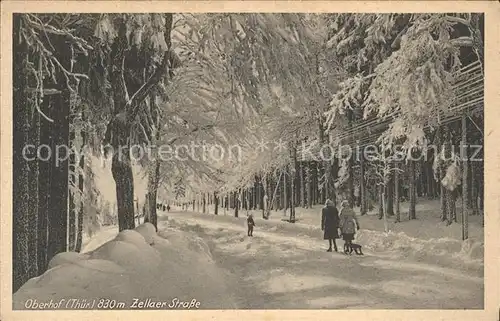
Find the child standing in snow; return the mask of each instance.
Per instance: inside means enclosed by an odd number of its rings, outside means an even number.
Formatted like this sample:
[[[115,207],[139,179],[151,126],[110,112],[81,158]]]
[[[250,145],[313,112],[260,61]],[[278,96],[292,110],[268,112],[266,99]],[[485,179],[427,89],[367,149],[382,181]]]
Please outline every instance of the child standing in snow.
[[[249,214],[247,220],[248,230],[247,235],[249,236],[253,236],[253,228],[255,225],[252,214]]]
[[[345,241],[344,250],[346,253],[347,249],[351,244],[354,239],[354,236],[357,230],[359,230],[359,224],[356,217],[355,213],[353,209],[349,207],[349,201],[345,200],[341,202],[340,222],[340,226],[343,240]]]

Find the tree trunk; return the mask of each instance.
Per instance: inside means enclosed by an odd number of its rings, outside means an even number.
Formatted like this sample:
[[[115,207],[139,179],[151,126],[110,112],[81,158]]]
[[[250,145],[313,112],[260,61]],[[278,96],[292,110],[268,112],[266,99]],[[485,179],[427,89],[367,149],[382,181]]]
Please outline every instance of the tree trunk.
[[[440,202],[441,216],[441,221],[447,221],[449,220],[447,215],[448,211],[447,207],[448,207],[446,195],[446,190],[442,184],[440,183]],[[444,178],[444,175],[441,169],[440,171],[440,181],[441,183],[442,178]]]
[[[261,178],[259,177],[255,185],[255,204],[254,209],[256,210],[260,210],[263,208],[261,207],[262,201],[261,182]]]
[[[284,197],[283,204],[284,216],[286,216],[286,212],[288,208],[288,198],[287,183],[288,167],[286,164],[284,168],[283,181],[283,191]]]
[[[423,163],[421,159],[418,162],[418,166],[420,175],[416,175],[415,184],[416,182],[416,187],[417,197],[421,197],[426,195],[425,194],[423,186],[424,186],[423,181],[423,174],[422,176],[423,170],[422,172],[423,167]],[[416,165],[417,167],[417,162]]]
[[[269,188],[269,180],[264,176],[261,177],[260,191],[259,206],[262,213],[262,218],[266,218],[267,205],[267,201]]]
[[[140,212],[138,199],[135,199],[134,203],[135,205],[135,216],[137,216],[137,225],[138,225],[142,224],[140,222]],[[144,211],[143,212],[144,214]]]
[[[253,198],[253,197],[251,193],[250,189],[247,189],[246,192],[246,207],[245,207],[247,215],[249,210],[253,209],[251,202],[252,202]]]
[[[428,198],[430,199],[434,199],[436,198],[436,194],[434,188],[434,181],[433,177],[432,168],[430,161],[428,161],[424,164],[426,164],[426,173],[427,179],[426,184],[427,182]]]
[[[456,213],[455,191],[451,191],[445,188],[446,200],[448,213],[448,224],[451,224],[453,222],[457,222]],[[445,155],[447,160],[451,159],[452,151],[452,143],[449,130],[448,129],[445,141],[446,147],[445,149],[446,153]],[[444,174],[446,174],[446,170],[445,169]]]
[[[27,80],[24,71],[25,61],[28,55],[28,49],[25,42],[19,43],[21,37],[20,33],[21,27],[21,14],[14,14],[13,17],[13,68],[13,169],[13,255],[12,259],[13,267],[13,293],[17,291],[30,277],[29,272],[29,223],[30,219],[29,214],[29,205],[27,201],[29,199],[28,182],[29,166],[27,161],[22,154],[23,147],[28,143],[30,106],[26,96]]]
[[[48,262],[57,254],[67,250],[68,200],[68,162],[66,160],[55,166],[53,169],[52,177],[53,181],[51,194],[51,200],[49,216],[49,223]],[[54,110],[58,110],[54,115],[54,141],[53,150],[58,146],[68,146],[69,130],[68,115],[69,117],[69,92],[66,90],[62,95],[56,96]],[[65,159],[67,155],[65,155],[60,159]]]
[[[37,259],[38,257],[38,221],[39,199],[39,165],[38,160],[36,157],[36,153],[33,153],[33,160],[29,162],[30,171],[28,175],[29,193],[29,206],[28,210],[29,220],[29,246],[28,244],[29,252],[29,276],[32,277],[39,275]],[[32,118],[32,124],[30,132],[29,142],[37,149],[40,144],[40,116],[36,111]]]
[[[125,54],[127,50],[126,21],[121,21],[116,39],[112,46],[111,55],[112,59],[111,86],[113,96],[114,110],[114,117],[108,126],[106,137],[106,141],[110,140],[114,149],[114,153],[112,159],[112,173],[116,186],[117,206],[119,231],[135,228],[134,211],[134,182],[130,156],[130,125],[126,119],[130,116],[127,114],[129,105],[128,98],[128,93],[124,79],[124,66]],[[149,204],[150,210],[153,205],[156,209],[156,202],[153,204]]]
[[[437,175],[438,179],[440,199],[441,221],[448,221],[447,214],[446,190],[441,183],[445,175],[444,169],[442,164],[443,160],[441,158],[442,154],[441,151],[445,147],[443,141],[442,133],[441,128],[438,128],[437,137],[437,145],[440,149],[440,151],[434,155],[434,157],[439,157],[439,165],[437,169],[438,171]]]
[[[261,208],[262,206],[262,218],[267,220],[268,216],[270,203],[269,205],[269,195],[271,191],[272,193],[271,186],[271,180],[267,175],[263,177],[263,194]]]
[[[253,188],[248,188],[243,191],[244,199],[244,204],[243,206],[246,211],[251,210],[252,208],[253,194],[252,196],[251,189]]]
[[[421,168],[420,175],[420,183],[423,197],[428,197],[429,195],[429,191],[427,181],[427,167],[424,159],[421,159],[420,162],[420,170]]]
[[[133,175],[129,153],[127,152],[121,155],[122,161],[117,153],[114,153],[112,160],[112,172],[116,185],[117,204],[118,212],[118,219],[119,231],[135,228],[134,213],[134,208],[133,203],[134,199],[133,184]],[[151,203],[149,204],[150,208],[150,213],[156,212],[156,195],[149,195]],[[153,223],[153,218],[151,214],[150,221]]]
[[[273,209],[274,211],[278,211],[281,209],[282,191],[283,184],[282,183],[283,177],[284,175],[283,170],[280,170],[280,173],[277,179],[276,181],[275,179],[275,184],[274,188],[276,192],[275,193],[275,198],[273,204]]]
[[[75,247],[75,252],[80,252],[82,247],[83,229],[84,204],[86,193],[92,193],[92,191],[85,191],[84,184],[85,161],[84,151],[87,141],[86,137],[85,128],[82,127],[80,133],[82,140],[82,145],[80,149],[80,159],[79,166],[80,170],[78,182],[78,185],[80,193],[80,205],[77,216],[77,235]],[[82,117],[82,121],[85,121],[86,119],[85,111],[83,109],[81,112]]]
[[[484,227],[484,180],[483,175],[481,175],[480,184],[478,190],[479,198],[479,202],[478,207],[479,205],[480,214],[482,215],[483,225]],[[484,173],[484,165],[482,165],[482,171],[480,172]]]
[[[330,166],[331,166],[330,177],[331,180],[330,193],[329,199],[335,204],[337,203],[337,199],[335,185],[335,181],[336,181],[338,177],[339,165],[339,159],[336,157],[334,157],[332,162]],[[322,204],[326,203],[326,199],[322,199]],[[353,193],[352,196],[352,200],[354,200],[354,195]],[[350,207],[353,207],[353,204],[351,203]],[[354,193],[354,189],[351,191]]]
[[[468,185],[468,164],[467,141],[467,125],[466,123],[467,119],[467,115],[463,113],[462,118],[462,140],[461,157],[463,166],[462,175],[463,173],[462,180],[462,239],[464,240],[468,239],[468,223],[469,209],[468,194],[469,190]]]
[[[258,187],[257,182],[254,181],[254,185],[252,189],[252,210],[256,210],[258,209],[259,199],[259,191]]]
[[[311,204],[312,206],[318,203],[318,200],[321,198],[319,185],[320,183],[319,178],[320,180],[320,166],[321,162],[313,162],[315,161],[311,162],[312,170],[312,202]]]
[[[473,190],[472,192],[473,186],[473,181],[472,177],[473,173],[472,165],[473,163],[468,157],[467,162],[468,173],[467,176],[467,184],[468,188],[467,193],[468,206],[470,215],[475,215],[474,211],[473,210]],[[472,141],[472,139],[468,137],[466,138],[470,141]],[[468,152],[468,146],[467,148],[467,154]]]
[[[360,196],[361,200],[360,209],[361,215],[365,215],[367,212],[367,202],[365,180],[365,165],[364,152],[362,152],[360,156]]]
[[[400,222],[401,218],[400,213],[400,205],[399,186],[399,163],[395,163],[394,180],[394,195],[395,205],[396,217],[395,222]]]
[[[278,191],[276,197],[274,210],[279,211],[277,210],[281,210],[282,206],[283,192],[283,186],[281,177],[283,176],[283,169],[280,178],[276,183]]]
[[[76,206],[77,196],[73,187],[77,184],[76,177],[77,167],[75,154],[72,151],[69,156],[69,180],[70,188],[68,192],[68,228],[67,233],[68,237],[67,246],[67,251],[74,251],[76,243],[76,237],[77,223]],[[74,115],[76,114],[75,101],[76,97],[72,93],[70,101],[69,132],[69,145],[72,150],[75,148],[75,144],[76,135],[74,127],[75,118]]]
[[[409,220],[417,219],[416,218],[416,189],[415,168],[415,162],[414,160],[410,160],[409,186],[409,200],[410,204],[409,209]]]
[[[318,201],[323,202],[327,200],[325,199],[330,199],[334,198],[335,192],[334,180],[333,175],[333,165],[332,161],[328,160],[328,161],[323,162],[322,167],[324,170],[324,177],[322,181],[323,182],[323,186],[322,190],[325,191],[320,195],[322,195],[321,199]],[[329,155],[326,158],[328,159],[333,156]],[[322,199],[325,198],[324,200]]]
[[[295,164],[294,171],[294,186],[295,190],[294,197],[294,201],[295,207],[300,206],[302,205],[301,188],[301,167],[297,158],[297,148],[295,144],[294,155],[294,160]]]
[[[378,189],[380,190],[378,191],[379,197],[379,208],[378,219],[383,219],[384,213],[384,188],[383,184],[380,184]]]
[[[318,180],[317,176],[318,172],[318,168],[316,162],[312,161],[310,163],[311,183],[311,204],[310,202],[311,207],[316,204],[317,204],[317,198],[318,200],[317,194],[318,186]]]
[[[260,182],[260,178],[255,182],[254,189],[254,210],[261,210],[261,195]]]
[[[452,224],[456,219],[454,214],[455,210],[455,203],[453,199],[453,192],[448,190],[445,187],[445,194],[447,209],[447,218],[448,216],[447,225],[448,225]]]
[[[213,196],[214,202],[214,215],[218,215],[219,198],[216,192],[215,191]]]
[[[387,213],[386,211],[387,216],[394,216],[394,175],[395,174],[391,173],[389,175],[389,179],[387,183],[387,197],[386,195],[387,203],[386,205],[387,209]]]
[[[472,215],[479,215],[478,202],[478,185],[476,179],[476,162],[471,162],[471,185],[470,190],[471,188],[471,193],[472,203],[471,201],[472,207]]]
[[[68,203],[69,157],[67,149],[59,148],[59,159],[64,161],[56,161],[52,174],[52,186],[50,204],[49,220],[48,224],[49,228],[47,261],[50,261],[57,254],[67,250],[68,212]],[[58,72],[57,77],[58,83],[56,86],[62,93],[54,96],[53,109],[54,110],[53,117],[54,122],[53,127],[54,138],[52,150],[57,152],[57,146],[69,146],[69,124],[71,97],[71,93],[66,82],[66,79],[62,72]],[[72,57],[71,51],[64,37],[57,37],[57,40],[53,41],[60,62],[68,71],[70,68]]]
[[[52,186],[52,175],[53,163],[50,161],[43,161],[49,158],[48,151],[47,149],[41,149],[39,164],[39,206],[37,230],[38,232],[38,269],[39,273],[43,273],[46,269],[48,263],[47,259],[48,237],[48,219],[50,211],[50,202]],[[40,143],[49,146],[53,146],[53,138],[52,125],[53,124],[42,118],[40,120]],[[41,108],[44,113],[48,117],[52,118],[50,99],[45,99],[42,104]]]
[[[306,208],[306,196],[305,192],[306,188],[305,186],[304,171],[304,164],[302,160],[299,164],[300,184],[299,190],[300,192],[300,203],[302,208]]]
[[[382,188],[382,193],[381,197],[382,203],[382,207],[384,226],[384,232],[386,233],[388,232],[388,228],[387,213],[386,203],[385,201],[386,197],[385,192],[384,193],[385,188]]]
[[[235,212],[235,217],[238,217],[239,204],[239,200],[237,195],[235,191],[234,196]]]
[[[319,202],[324,202],[323,198],[327,199],[330,195],[329,186],[330,188],[331,166],[330,161],[331,155],[329,155],[330,149],[325,158],[328,160],[324,161],[319,161],[316,166],[317,170],[317,181],[315,185],[317,192],[315,200],[315,203]],[[324,116],[320,116],[318,119],[318,131],[319,143],[322,148],[329,139],[325,136],[324,120]],[[319,184],[322,184],[322,188],[319,188]]]
[[[350,158],[349,156],[348,165],[348,172],[349,178],[347,183],[348,187],[348,199],[350,207],[353,208],[355,207],[354,185],[354,157],[352,154]],[[347,112],[348,120],[349,124],[349,128],[352,129],[353,124],[355,117],[355,116],[352,109],[348,109]],[[354,142],[352,138],[350,138],[350,146],[352,151],[352,147],[354,144]]]
[[[297,190],[296,192],[297,184],[297,170],[298,166],[297,161],[297,154],[296,145],[294,144],[291,148],[291,152],[292,164],[290,173],[291,179],[291,201],[290,222],[295,222],[295,208],[297,204]]]
[[[354,184],[354,157],[350,157],[348,161],[348,168],[349,178],[347,182],[348,194],[348,200],[351,208],[355,208]]]
[[[306,206],[307,208],[311,208],[312,206],[312,184],[311,179],[312,181],[312,175],[310,165],[310,163],[306,163],[306,170],[305,174],[306,178],[306,190],[307,194],[306,199]]]
[[[246,190],[247,203],[246,210],[253,210],[254,208],[254,193],[254,185]]]
[[[290,217],[289,219],[290,223],[295,223],[295,209],[294,196],[296,195],[295,190],[295,179],[293,179],[295,176],[295,171],[296,170],[292,169],[291,178],[292,176],[291,183],[290,203]]]
[[[393,176],[394,175],[390,174],[387,187],[387,193],[386,200],[387,198],[386,207],[386,215],[389,216],[394,216],[394,208],[393,203],[394,191],[394,187]]]

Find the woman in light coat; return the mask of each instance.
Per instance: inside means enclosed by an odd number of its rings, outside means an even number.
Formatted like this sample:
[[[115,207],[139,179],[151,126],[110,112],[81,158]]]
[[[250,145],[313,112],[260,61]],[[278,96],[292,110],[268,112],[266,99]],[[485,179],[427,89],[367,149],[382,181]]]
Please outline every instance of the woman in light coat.
[[[341,229],[342,237],[345,243],[344,250],[346,247],[346,245],[350,245],[354,239],[355,234],[358,229],[359,231],[359,224],[354,211],[349,205],[349,201],[345,200],[341,204],[341,209],[339,217],[340,229]]]

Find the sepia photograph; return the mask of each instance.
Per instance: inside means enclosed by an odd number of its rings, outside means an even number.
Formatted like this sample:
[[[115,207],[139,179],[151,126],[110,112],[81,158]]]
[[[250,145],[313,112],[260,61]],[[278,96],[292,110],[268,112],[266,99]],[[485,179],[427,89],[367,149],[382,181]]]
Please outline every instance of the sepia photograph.
[[[76,8],[37,12],[34,1],[24,10],[2,11],[2,18],[9,16],[10,57],[10,84],[2,89],[2,164],[10,164],[2,169],[2,234],[8,233],[8,241],[2,243],[2,276],[2,295],[12,298],[1,307],[10,311],[128,311],[161,310],[166,318],[171,310],[391,310],[485,310],[485,257],[498,254],[485,251],[485,227],[498,221],[489,217],[487,202],[498,202],[497,192],[488,192],[499,173],[486,171],[485,155],[497,162],[499,157],[485,150],[485,139],[494,128],[485,126],[485,65],[485,12],[478,11],[450,11],[318,12],[277,10],[260,12],[240,3],[241,12],[173,10],[159,3],[154,10],[120,11],[117,0],[114,11],[96,7],[84,13]]]

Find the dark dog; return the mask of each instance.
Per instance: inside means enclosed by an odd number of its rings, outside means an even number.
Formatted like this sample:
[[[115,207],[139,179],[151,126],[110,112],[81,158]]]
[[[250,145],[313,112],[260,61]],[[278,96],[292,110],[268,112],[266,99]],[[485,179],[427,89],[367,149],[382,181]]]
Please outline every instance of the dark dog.
[[[358,244],[353,243],[347,244],[349,243],[345,243],[344,246],[344,250],[345,254],[351,254],[354,252],[358,255],[364,255],[362,251],[362,246]]]

